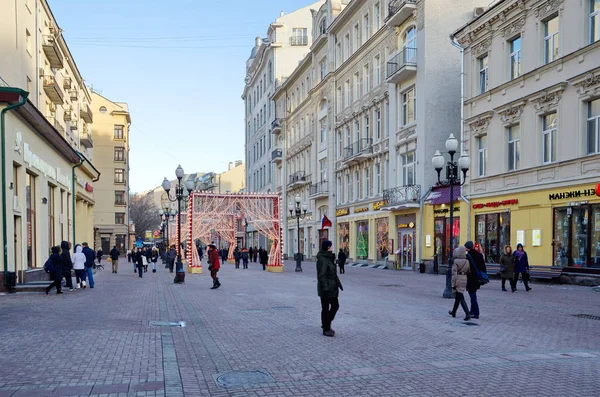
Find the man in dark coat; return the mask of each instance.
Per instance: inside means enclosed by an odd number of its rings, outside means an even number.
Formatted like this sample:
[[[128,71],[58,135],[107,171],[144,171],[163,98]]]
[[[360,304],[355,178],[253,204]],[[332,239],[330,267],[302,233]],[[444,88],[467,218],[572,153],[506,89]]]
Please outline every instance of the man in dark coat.
[[[46,289],[46,294],[48,294],[52,288],[56,287],[57,294],[63,294],[61,286],[62,282],[63,274],[63,262],[62,258],[60,254],[60,248],[57,246],[51,248],[52,253],[49,258],[50,264],[50,277],[52,282]]]
[[[253,262],[256,263],[257,261],[258,254],[258,250],[257,247],[254,247],[253,254]]]
[[[112,250],[110,251],[110,255],[112,266],[112,273],[116,274],[118,270],[118,265],[119,257],[120,253],[116,246],[113,246]]]
[[[474,249],[474,243],[471,241],[467,241],[464,245],[468,252],[467,257],[470,263],[471,269],[467,279],[467,290],[469,293],[471,304],[470,313],[469,313],[472,318],[478,319],[480,313],[477,298],[477,290],[481,287],[475,269],[476,267],[480,272],[487,273],[485,262],[483,255]]]
[[[93,249],[90,248],[87,242],[83,242],[82,245],[83,248],[82,251],[86,258],[85,265],[85,269],[87,273],[88,284],[90,288],[94,288],[94,283],[93,270],[95,263],[95,259],[96,255]]]
[[[143,265],[145,255],[141,248],[138,247],[136,252],[135,259],[137,266],[138,274],[140,278],[143,278],[144,267],[144,263]]]
[[[332,247],[331,241],[326,240],[322,242],[321,249],[317,255],[317,261],[318,295],[321,301],[321,317],[323,333],[324,336],[333,337],[336,332],[331,328],[331,324],[339,308],[339,302],[338,300],[339,290],[344,290],[337,274],[335,263],[335,254],[331,251]]]
[[[168,267],[170,269],[170,273],[173,273],[174,265],[176,258],[177,254],[176,253],[175,245],[172,245],[170,249],[167,253],[166,255]]]
[[[338,253],[338,265],[340,269],[340,274],[344,274],[345,272],[345,264],[347,257],[343,249],[340,249]]]
[[[241,257],[241,253],[238,247],[235,247],[233,254],[235,263],[235,268],[238,269],[239,269],[240,261]]]
[[[268,252],[264,249],[261,247],[259,251],[259,259],[260,263],[262,266],[264,271],[266,270],[266,266],[268,262]]]
[[[73,268],[73,264],[71,259],[70,252],[69,252],[71,244],[66,241],[61,241],[61,248],[62,252],[60,253],[63,263],[63,276],[65,279],[66,285],[69,289],[69,291],[73,291],[73,285],[72,280],[71,269]]]
[[[252,247],[251,247],[248,249],[249,261],[252,261],[253,259],[254,251]]]

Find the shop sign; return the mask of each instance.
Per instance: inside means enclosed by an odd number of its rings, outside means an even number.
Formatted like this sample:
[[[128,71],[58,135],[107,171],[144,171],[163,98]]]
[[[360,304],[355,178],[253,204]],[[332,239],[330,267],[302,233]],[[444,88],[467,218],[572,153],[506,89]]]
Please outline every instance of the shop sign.
[[[384,201],[379,201],[372,204],[372,209],[375,211],[379,210],[387,203]]]
[[[444,214],[449,213],[449,208],[446,208],[442,209],[434,210],[434,214]],[[458,212],[460,209],[460,207],[454,207],[454,212]]]
[[[70,179],[67,173],[66,175],[61,174],[60,168],[51,166],[30,150],[28,144],[24,142],[24,162],[31,167],[36,169],[42,173],[43,175],[56,181],[64,186],[70,191]]]
[[[354,213],[359,213],[366,212],[370,209],[367,207],[359,207],[361,208],[356,208],[354,209]]]
[[[347,208],[336,209],[336,217],[345,216],[349,214],[349,209]]]
[[[592,188],[581,190],[571,191],[552,193],[549,194],[549,200],[557,200],[577,198],[586,197],[597,195],[599,196],[598,185],[596,188]]]
[[[86,191],[90,193],[94,192],[93,191],[93,188],[91,184],[87,182],[82,178],[80,177],[76,177],[76,181],[78,185],[79,185]]]
[[[479,204],[475,204],[472,206],[474,209],[487,208],[496,208],[502,206],[510,205],[514,205],[518,204],[518,199],[513,199],[509,200],[499,201],[484,203]]]
[[[407,223],[401,223],[397,225],[397,227],[398,229],[411,228],[411,229],[415,227],[415,223],[414,222],[411,222]]]

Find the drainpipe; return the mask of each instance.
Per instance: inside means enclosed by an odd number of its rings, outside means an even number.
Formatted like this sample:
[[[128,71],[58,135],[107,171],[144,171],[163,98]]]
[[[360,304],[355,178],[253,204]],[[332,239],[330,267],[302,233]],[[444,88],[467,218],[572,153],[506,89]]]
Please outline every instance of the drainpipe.
[[[422,263],[422,253],[424,229],[423,228],[423,220],[424,202],[425,198],[429,195],[432,189],[431,190],[431,186],[424,195],[420,198],[419,203],[420,207],[419,218],[419,222],[420,232],[418,248],[418,259],[417,263]]]
[[[466,153],[463,146],[464,138],[464,102],[465,100],[464,83],[465,74],[464,69],[464,48],[456,40],[454,34],[450,35],[451,44],[460,50],[461,62],[461,86],[460,109],[460,131],[461,153]],[[470,239],[471,233],[471,211],[470,200],[465,197],[461,188],[461,193],[460,197],[464,200],[467,205],[467,239]]]
[[[0,87],[0,92],[19,94],[21,98],[19,102],[5,107],[0,113],[1,152],[0,157],[1,157],[2,199],[2,230],[4,270],[4,286],[8,286],[8,243],[7,234],[6,185],[6,142],[5,119],[7,112],[23,105],[27,102],[27,98],[29,93],[21,89],[10,87]]]
[[[80,162],[72,167],[72,206],[73,232],[73,236],[72,243],[74,247],[76,240],[76,190],[75,173],[75,169],[81,166],[82,166],[85,161],[84,158],[81,158]],[[79,152],[77,152],[78,154],[79,156]]]

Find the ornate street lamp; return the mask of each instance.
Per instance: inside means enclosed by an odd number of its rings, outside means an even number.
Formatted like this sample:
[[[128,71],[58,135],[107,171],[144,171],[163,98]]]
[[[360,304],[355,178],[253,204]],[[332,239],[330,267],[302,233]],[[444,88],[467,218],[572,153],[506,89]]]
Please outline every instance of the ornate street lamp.
[[[295,195],[295,204],[289,204],[288,208],[291,217],[296,217],[297,221],[297,236],[298,240],[297,242],[296,265],[295,272],[302,272],[302,268],[301,264],[302,260],[302,254],[300,251],[300,219],[304,219],[304,218],[309,207],[305,204],[301,205],[301,199],[300,195]]]
[[[164,232],[164,236],[165,236],[163,241],[166,241],[166,244],[163,243],[165,247],[165,255],[163,255],[163,264],[166,264],[166,253],[169,249],[169,217],[174,218],[177,213],[175,209],[169,209],[168,205],[165,205],[165,209],[160,209],[159,214],[163,220]]]
[[[454,239],[454,186],[460,186],[464,184],[470,165],[470,159],[464,152],[456,163],[454,157],[457,151],[459,142],[451,133],[445,144],[446,149],[451,159],[447,163],[445,158],[437,149],[432,160],[433,166],[437,172],[439,185],[449,187],[450,199],[450,208],[449,212],[450,222],[450,247],[448,261],[448,268],[446,274],[446,286],[442,296],[445,298],[451,298],[453,294],[451,284],[453,259]],[[441,172],[446,162],[446,180],[441,180]],[[458,173],[459,167],[463,175],[462,182]]]
[[[185,172],[179,164],[175,172],[177,179],[177,183],[175,187],[175,194],[172,198],[170,194],[171,188],[171,182],[165,177],[163,181],[162,186],[166,193],[169,201],[173,202],[177,202],[177,213],[181,218],[181,206],[181,202],[187,203],[189,201],[190,195],[194,188],[194,184],[193,181],[188,179],[185,183],[185,187],[181,182]],[[177,223],[178,238],[177,251],[176,272],[185,274],[183,269],[183,265],[181,255],[181,219]]]

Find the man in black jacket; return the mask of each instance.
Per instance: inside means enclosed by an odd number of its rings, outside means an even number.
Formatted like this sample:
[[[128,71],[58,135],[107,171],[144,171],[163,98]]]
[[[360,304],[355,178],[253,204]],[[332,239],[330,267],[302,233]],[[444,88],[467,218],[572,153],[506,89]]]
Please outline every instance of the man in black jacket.
[[[110,252],[110,256],[112,264],[112,273],[116,274],[118,270],[118,265],[119,257],[120,253],[116,246],[113,246],[112,250]]]
[[[83,249],[82,252],[86,258],[85,265],[85,269],[87,273],[88,283],[90,288],[94,288],[93,268],[95,263],[96,253],[89,247],[87,242],[83,242],[82,245]]]
[[[331,241],[326,240],[322,242],[321,249],[317,255],[317,283],[318,295],[321,301],[321,318],[323,333],[324,336],[333,337],[336,332],[331,328],[331,324],[339,308],[339,303],[338,298],[339,294],[339,290],[344,290],[337,274],[335,263],[335,254],[331,252],[332,246]]]
[[[471,266],[471,270],[468,275],[467,284],[467,290],[469,293],[471,304],[470,313],[469,313],[472,318],[478,319],[480,313],[477,298],[477,290],[481,287],[475,270],[475,266],[480,272],[487,273],[485,262],[483,255],[474,249],[474,243],[471,241],[467,241],[464,245],[468,252],[467,257]]]
[[[73,291],[73,285],[72,280],[71,269],[73,268],[73,264],[71,258],[69,250],[70,250],[71,244],[66,241],[61,241],[61,248],[62,252],[60,253],[63,263],[63,275],[65,279],[66,283],[66,287],[68,287],[69,291]]]

